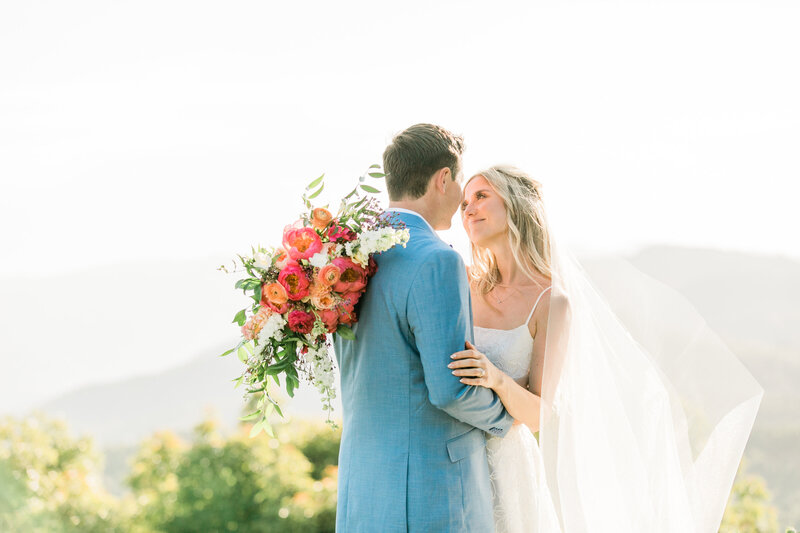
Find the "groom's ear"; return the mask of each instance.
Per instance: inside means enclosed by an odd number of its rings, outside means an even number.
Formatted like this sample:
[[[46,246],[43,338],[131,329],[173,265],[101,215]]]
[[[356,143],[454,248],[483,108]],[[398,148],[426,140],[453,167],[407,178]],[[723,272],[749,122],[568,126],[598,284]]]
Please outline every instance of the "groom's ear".
[[[451,171],[449,167],[444,167],[438,170],[434,175],[433,180],[433,185],[437,190],[440,193],[444,194],[447,190],[448,182],[452,180]]]

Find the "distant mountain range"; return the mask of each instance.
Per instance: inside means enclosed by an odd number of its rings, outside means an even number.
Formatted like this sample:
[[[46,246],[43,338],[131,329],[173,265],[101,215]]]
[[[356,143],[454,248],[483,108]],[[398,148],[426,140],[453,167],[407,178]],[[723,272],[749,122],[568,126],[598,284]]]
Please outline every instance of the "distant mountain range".
[[[767,391],[746,451],[747,471],[764,476],[780,510],[782,524],[800,524],[800,338],[800,281],[800,263],[786,258],[750,255],[741,253],[671,247],[650,247],[627,259],[640,270],[674,288],[687,297]],[[137,442],[159,429],[186,432],[212,410],[224,426],[233,427],[243,404],[241,392],[233,389],[230,380],[239,374],[240,364],[233,355],[223,358],[216,357],[227,347],[213,346],[187,363],[163,372],[79,389],[46,402],[39,408],[47,413],[64,417],[77,432],[92,434],[107,450],[126,450],[110,457],[109,469],[119,473],[124,471],[123,456],[132,452]],[[306,386],[290,405],[289,416],[322,417],[318,396]],[[118,487],[120,474],[110,481]],[[587,270],[591,271],[591,261],[587,261]]]

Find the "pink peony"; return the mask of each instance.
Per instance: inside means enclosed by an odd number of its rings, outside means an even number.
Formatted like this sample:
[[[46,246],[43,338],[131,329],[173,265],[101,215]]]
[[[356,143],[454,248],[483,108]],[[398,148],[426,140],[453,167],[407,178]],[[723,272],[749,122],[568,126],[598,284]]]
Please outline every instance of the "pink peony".
[[[341,272],[339,280],[333,287],[334,291],[341,293],[353,292],[360,291],[365,288],[367,281],[367,271],[347,257],[340,257],[333,260],[332,264],[338,267]]]
[[[308,296],[310,283],[308,277],[303,269],[296,262],[291,262],[279,273],[278,282],[286,289],[287,295],[290,300],[298,301]]]
[[[290,329],[298,333],[304,334],[311,333],[315,320],[314,315],[302,310],[294,310],[289,313],[288,318],[288,322]]]
[[[322,250],[322,242],[319,236],[315,230],[307,227],[297,228],[293,226],[287,226],[284,231],[283,246],[290,258],[296,261],[302,259],[308,259]]]
[[[346,227],[340,226],[336,222],[328,229],[327,234],[329,241],[335,241],[339,240],[350,241],[354,240],[358,237],[353,231]]]

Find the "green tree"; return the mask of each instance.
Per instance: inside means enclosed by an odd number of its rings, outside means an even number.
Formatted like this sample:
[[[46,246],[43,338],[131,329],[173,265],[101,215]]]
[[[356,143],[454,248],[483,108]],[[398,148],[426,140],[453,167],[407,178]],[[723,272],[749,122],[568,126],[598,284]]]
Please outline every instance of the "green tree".
[[[38,415],[23,420],[7,417],[0,419],[0,522],[1,531],[49,532],[105,532],[122,531],[124,527],[118,502],[106,492],[101,482],[102,461],[91,440],[85,437],[75,438],[69,433],[65,423]]]
[[[171,434],[161,434],[143,443],[134,461],[132,474],[128,481],[140,506],[143,523],[154,530],[169,533],[204,531],[209,532],[318,532],[333,531],[335,507],[336,471],[334,466],[322,473],[319,480],[311,478],[312,464],[291,442],[292,430],[286,425],[275,426],[275,439],[263,434],[251,439],[249,425],[243,425],[237,433],[227,438],[220,436],[213,422],[205,422],[196,428],[191,444],[183,443]]]
[[[771,496],[763,478],[753,475],[745,475],[741,466],[732,490],[723,517],[719,533],[772,533],[778,531],[777,510],[771,503]]]

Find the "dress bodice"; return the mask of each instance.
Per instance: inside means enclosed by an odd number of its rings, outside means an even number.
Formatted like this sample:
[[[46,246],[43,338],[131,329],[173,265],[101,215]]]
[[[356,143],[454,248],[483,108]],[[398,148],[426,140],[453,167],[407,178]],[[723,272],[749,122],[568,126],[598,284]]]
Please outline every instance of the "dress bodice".
[[[494,329],[475,326],[474,331],[476,348],[487,356],[490,361],[501,371],[516,380],[527,376],[530,370],[533,341],[526,323],[511,330]]]
[[[533,340],[528,329],[528,324],[541,298],[551,287],[546,287],[539,296],[524,323],[516,328],[509,330],[479,327],[474,326],[475,344],[476,348],[487,356],[490,361],[500,370],[515,380],[526,377],[529,373],[532,361]]]

